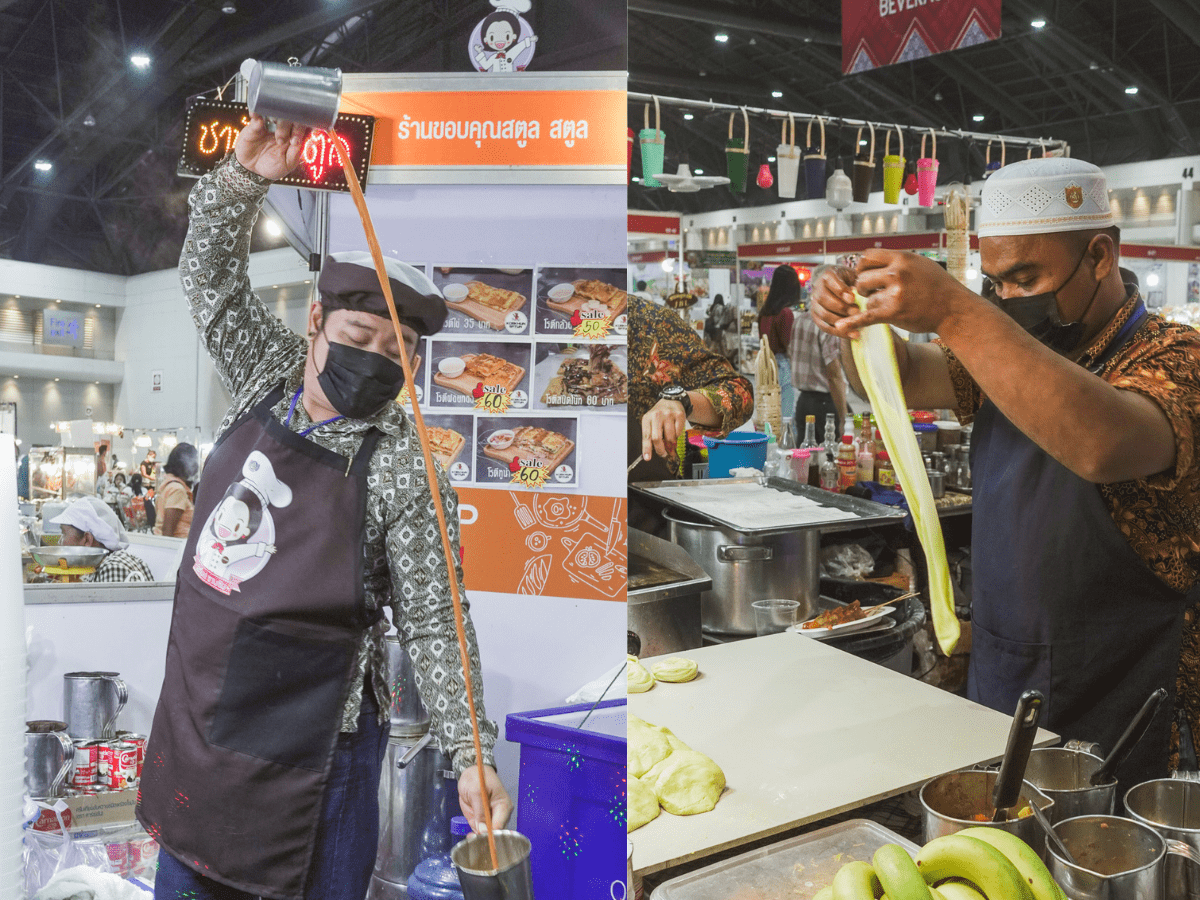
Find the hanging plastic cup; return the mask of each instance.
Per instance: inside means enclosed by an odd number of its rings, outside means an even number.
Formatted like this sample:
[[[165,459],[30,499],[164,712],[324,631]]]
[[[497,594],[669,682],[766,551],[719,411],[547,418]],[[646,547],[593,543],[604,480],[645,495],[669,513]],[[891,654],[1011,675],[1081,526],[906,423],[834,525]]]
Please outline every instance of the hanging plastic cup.
[[[986,179],[1005,165],[1005,158],[1006,150],[1003,138],[1000,138],[1000,159],[996,161],[991,160],[991,155],[992,141],[988,142],[985,155],[985,167],[984,178]]]
[[[649,128],[649,103],[644,106],[644,127],[639,134],[639,140],[642,162],[643,186],[655,188],[664,186],[654,176],[663,173],[665,154],[665,135],[660,128],[661,120],[659,101],[653,96],[656,117],[654,129]]]
[[[528,838],[515,831],[502,830],[494,833],[499,867],[493,869],[487,835],[471,835],[454,846],[451,851],[451,859],[458,871],[460,886],[464,900],[533,900],[533,894],[530,863],[531,844]]]
[[[884,202],[890,204],[898,204],[900,192],[903,186],[905,171],[905,159],[903,153],[903,136],[901,131],[897,126],[896,130],[899,142],[898,154],[893,156],[890,152],[890,140],[891,130],[888,131],[885,140],[885,155],[883,161]]]
[[[795,123],[793,114],[789,112],[787,122],[781,122],[781,140],[776,153],[778,191],[780,199],[795,199],[802,153],[795,143]],[[790,141],[788,137],[788,128],[790,127]]]
[[[864,154],[860,153],[855,157],[852,182],[852,197],[855,202],[864,203],[869,201],[874,177],[875,165],[874,157],[875,145],[875,134],[873,124],[867,123],[870,130],[870,143],[868,152]],[[857,133],[855,142],[856,152],[860,144],[862,130],[860,126]]]
[[[817,199],[825,197],[826,177],[825,130],[823,119],[819,117],[815,120],[819,123],[820,133],[820,145],[814,145],[812,141],[812,128],[813,120],[809,121],[806,134],[806,144],[804,156],[804,164],[807,199]]]
[[[734,119],[737,112],[731,112],[730,116],[726,149],[727,175],[730,180],[730,190],[735,193],[745,193],[748,171],[749,147],[749,124],[747,112],[743,106],[741,110],[744,121],[744,138],[734,138],[733,133]]]
[[[337,118],[342,88],[342,73],[340,69],[321,68],[260,61],[249,59],[243,62],[241,71],[248,81],[248,106],[251,114],[326,130],[332,129]]]
[[[932,137],[932,154],[929,158],[925,156],[925,135],[922,136],[921,156],[917,163],[917,176],[919,205],[923,207],[930,207],[934,206],[934,200],[938,174],[939,163],[936,157],[936,134],[931,128],[930,133]]]

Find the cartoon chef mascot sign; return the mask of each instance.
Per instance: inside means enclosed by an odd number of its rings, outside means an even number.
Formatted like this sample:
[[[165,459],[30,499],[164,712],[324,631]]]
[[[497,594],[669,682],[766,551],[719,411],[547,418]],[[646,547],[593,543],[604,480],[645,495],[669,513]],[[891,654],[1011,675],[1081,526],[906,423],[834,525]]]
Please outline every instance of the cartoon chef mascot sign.
[[[488,0],[495,10],[477,25],[471,35],[471,59],[479,72],[506,73],[525,70],[532,59],[538,38],[532,27],[520,14],[529,12],[532,0]]]
[[[292,490],[276,478],[271,461],[262,453],[256,450],[250,453],[242,468],[242,478],[230,486],[207,520],[197,544],[194,571],[205,583],[227,595],[240,590],[239,585],[261,572],[275,551],[275,528],[269,507],[283,508],[291,504]]]

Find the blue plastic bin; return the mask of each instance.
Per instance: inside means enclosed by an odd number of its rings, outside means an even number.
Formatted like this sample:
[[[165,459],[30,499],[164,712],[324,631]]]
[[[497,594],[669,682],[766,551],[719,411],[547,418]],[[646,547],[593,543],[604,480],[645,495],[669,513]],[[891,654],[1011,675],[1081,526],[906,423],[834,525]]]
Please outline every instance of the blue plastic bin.
[[[518,802],[519,829],[532,843],[531,866],[534,892],[538,900],[597,900],[610,897],[617,882],[624,888],[627,833],[626,734],[626,704],[624,699],[599,703],[581,730],[579,726],[591,705],[572,706],[509,714],[506,719],[505,739],[521,745]]]
[[[723,478],[730,477],[730,470],[739,467],[749,467],[763,470],[765,466],[768,440],[766,435],[752,432],[733,432],[724,438],[704,437],[704,443],[708,450],[709,478]]]

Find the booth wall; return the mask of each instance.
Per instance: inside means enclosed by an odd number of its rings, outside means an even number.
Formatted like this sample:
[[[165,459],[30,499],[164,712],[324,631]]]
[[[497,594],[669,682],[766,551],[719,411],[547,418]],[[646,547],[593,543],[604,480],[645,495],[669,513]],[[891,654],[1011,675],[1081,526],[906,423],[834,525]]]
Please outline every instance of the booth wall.
[[[22,452],[26,451],[32,446],[58,446],[61,440],[51,425],[56,421],[86,418],[85,410],[91,406],[94,421],[113,421],[115,386],[67,381],[55,382],[49,379],[39,379],[25,376],[18,379],[7,377],[0,378],[0,402],[17,402],[17,437],[22,440]]]

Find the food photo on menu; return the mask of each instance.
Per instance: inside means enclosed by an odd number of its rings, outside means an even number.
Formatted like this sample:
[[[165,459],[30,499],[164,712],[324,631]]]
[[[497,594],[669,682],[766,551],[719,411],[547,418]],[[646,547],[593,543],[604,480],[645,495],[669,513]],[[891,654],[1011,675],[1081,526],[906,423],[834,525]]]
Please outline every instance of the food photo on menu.
[[[452,483],[468,482],[472,480],[473,455],[468,449],[474,438],[474,417],[469,414],[445,414],[433,412],[423,414],[430,441],[430,449],[435,459],[448,474]]]
[[[533,391],[535,409],[585,409],[593,411],[624,411],[628,401],[627,347],[621,344],[539,342],[535,349],[535,369]]]
[[[498,388],[508,395],[510,409],[528,409],[532,347],[526,343],[447,341],[433,340],[431,344],[430,377],[430,406],[475,408],[483,392]]]
[[[627,272],[624,268],[539,267],[536,280],[537,315],[537,333],[573,335],[581,317],[589,314],[614,317],[614,333],[623,334],[628,295],[622,286],[627,280]]]
[[[507,484],[513,482],[514,474],[523,466],[536,465],[546,471],[546,486],[567,487],[578,485],[577,445],[578,423],[575,417],[481,417],[477,421],[477,437],[476,482],[484,484]]]
[[[442,292],[447,303],[448,315],[441,333],[460,334],[478,334],[499,333],[520,335],[529,333],[530,299],[534,271],[527,267],[498,268],[434,266],[432,276],[434,283]]]

